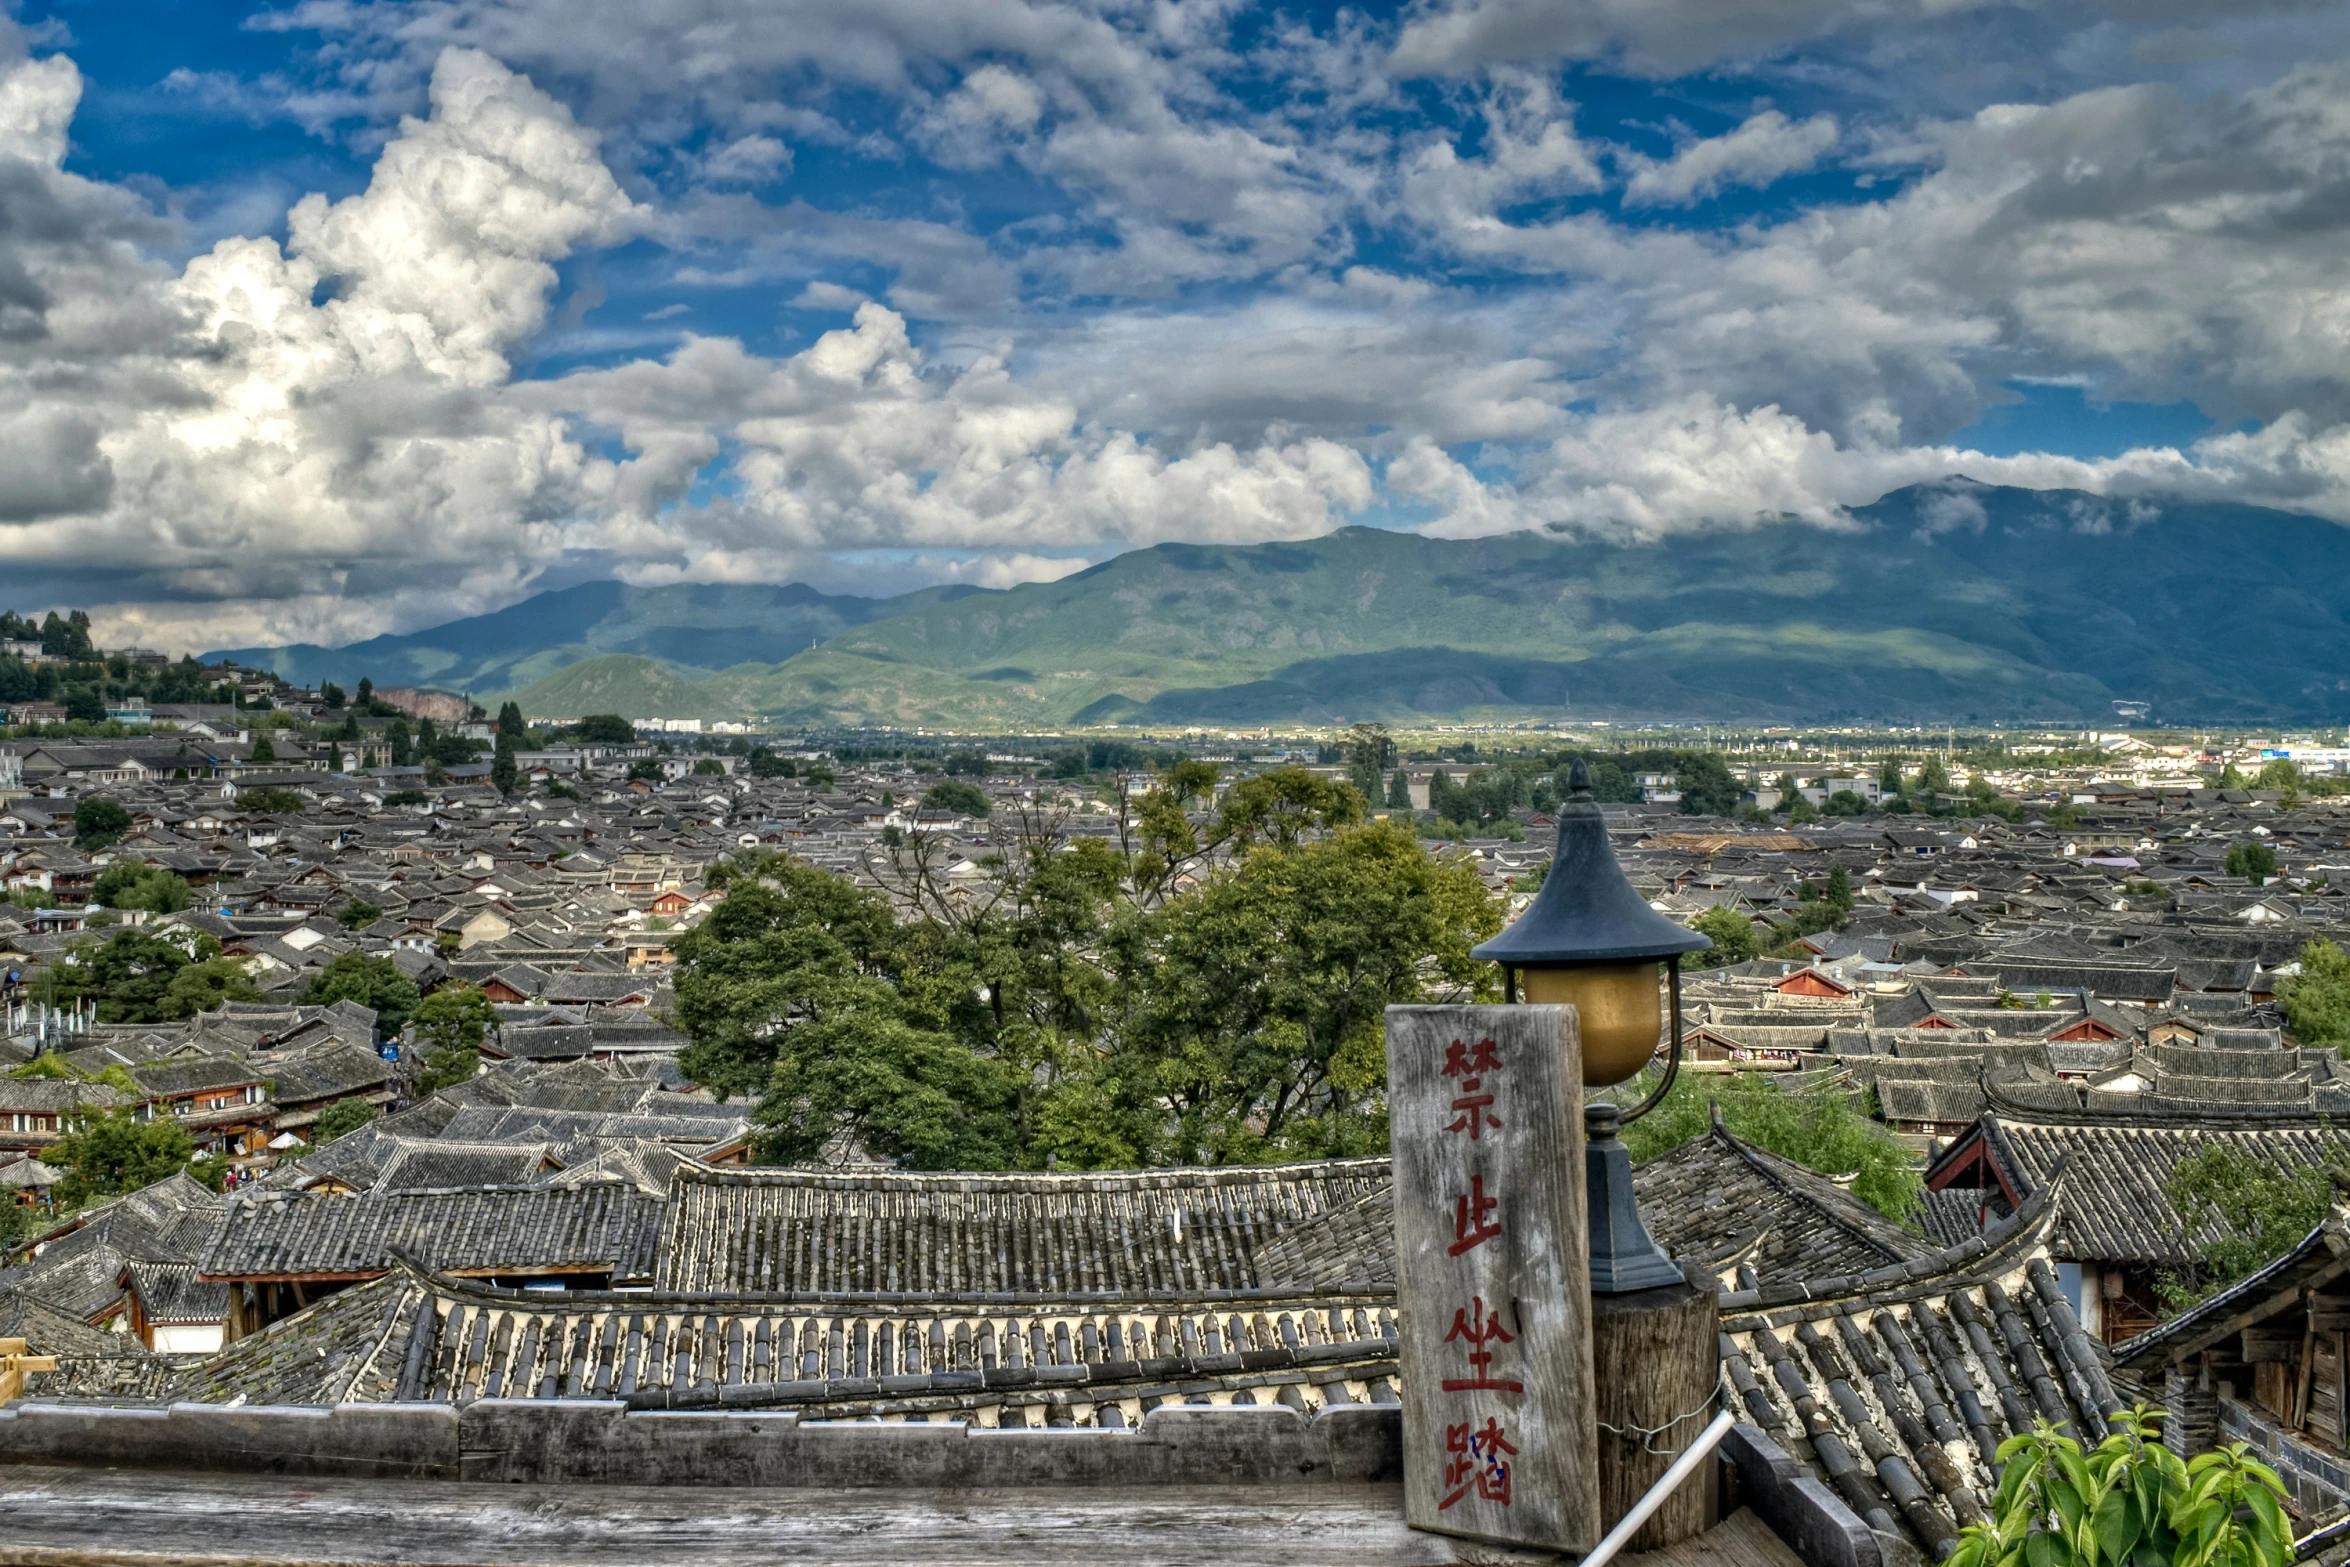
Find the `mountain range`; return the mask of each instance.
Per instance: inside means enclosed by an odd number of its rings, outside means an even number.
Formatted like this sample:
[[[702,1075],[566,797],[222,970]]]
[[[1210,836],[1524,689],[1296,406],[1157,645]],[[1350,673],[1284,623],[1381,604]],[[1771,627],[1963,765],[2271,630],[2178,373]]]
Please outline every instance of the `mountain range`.
[[[1123,722],[1166,724],[1438,719],[2109,722],[2115,701],[2147,702],[2159,723],[2321,722],[2350,716],[2350,529],[2299,514],[2225,503],[2120,501],[2084,494],[1959,483],[1895,491],[1835,529],[1781,521],[1626,544],[1530,533],[1457,541],[1355,526],[1301,543],[1140,548],[1063,579],[1001,591],[946,587],[886,599],[823,594],[806,587],[585,585],[544,594],[494,614],[339,649],[304,646],[220,653],[301,680],[436,685],[516,698],[531,715],[762,717],[783,725],[1018,729]]]

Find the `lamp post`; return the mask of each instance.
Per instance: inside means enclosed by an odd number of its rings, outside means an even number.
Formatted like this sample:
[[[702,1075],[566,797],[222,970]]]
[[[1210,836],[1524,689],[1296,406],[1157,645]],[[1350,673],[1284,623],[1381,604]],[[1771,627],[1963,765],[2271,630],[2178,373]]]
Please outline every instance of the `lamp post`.
[[[1507,1000],[1572,1004],[1578,1009],[1582,1083],[1596,1090],[1625,1082],[1649,1064],[1668,1018],[1660,1018],[1657,965],[1667,968],[1670,1050],[1662,1081],[1628,1112],[1605,1100],[1585,1107],[1592,1291],[1604,1296],[1681,1284],[1684,1276],[1645,1231],[1635,1201],[1629,1157],[1619,1130],[1660,1103],[1678,1072],[1682,1051],[1678,956],[1712,947],[1709,939],[1657,913],[1627,880],[1611,848],[1585,764],[1578,760],[1570,772],[1570,797],[1560,810],[1557,850],[1537,898],[1517,921],[1471,954],[1503,965]]]

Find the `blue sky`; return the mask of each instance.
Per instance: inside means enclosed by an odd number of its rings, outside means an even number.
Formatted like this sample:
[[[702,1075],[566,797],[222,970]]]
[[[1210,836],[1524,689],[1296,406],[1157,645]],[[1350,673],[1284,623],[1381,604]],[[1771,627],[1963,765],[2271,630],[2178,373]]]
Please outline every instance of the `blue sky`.
[[[1367,9],[1113,0],[650,0],[620,8],[556,0],[304,0],[282,5],[22,3],[0,44],[0,563],[27,604],[92,604],[114,631],[176,646],[355,637],[443,620],[581,578],[812,581],[831,590],[1035,579],[1155,541],[1297,538],[1356,521],[1457,535],[1531,528],[1639,539],[1699,528],[1828,525],[1892,487],[1951,479],[2251,501],[2350,520],[2339,183],[2350,168],[2349,22],[2337,8],[1910,0],[1436,0]]]

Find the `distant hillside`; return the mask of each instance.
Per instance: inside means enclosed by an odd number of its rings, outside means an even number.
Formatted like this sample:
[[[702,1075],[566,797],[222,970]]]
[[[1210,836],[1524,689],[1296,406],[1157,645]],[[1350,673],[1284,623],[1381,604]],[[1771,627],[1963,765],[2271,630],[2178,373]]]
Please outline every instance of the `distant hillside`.
[[[677,601],[629,597],[594,622],[628,627],[516,693],[528,712],[767,716],[784,724],[1012,727],[1129,721],[1182,724],[1455,717],[2110,721],[2115,699],[2150,702],[2157,722],[2314,722],[2350,718],[2350,530],[2296,514],[2217,504],[2122,505],[2087,495],[1956,485],[1893,493],[1838,531],[1784,523],[1627,546],[1523,535],[1457,542],[1356,527],[1303,543],[1239,547],[1162,546],[1126,554],[1072,577],[998,593],[951,592],[887,601],[827,599],[806,589],[656,589],[656,594],[740,594],[690,628]],[[396,641],[453,647],[495,616]],[[802,638],[818,612],[842,617],[812,650]],[[761,617],[755,630],[713,630],[725,614]],[[504,614],[556,618],[544,596]],[[535,655],[513,648],[499,668],[527,673]]]
[[[888,599],[826,594],[806,586],[682,584],[646,589],[605,581],[544,593],[503,610],[420,631],[330,649],[312,644],[226,650],[202,655],[207,661],[228,658],[306,685],[331,679],[349,687],[365,676],[384,686],[431,685],[489,695],[520,689],[579,662],[615,653],[656,661],[692,677],[744,662],[776,663],[868,621],[985,590],[966,587],[932,588]]]

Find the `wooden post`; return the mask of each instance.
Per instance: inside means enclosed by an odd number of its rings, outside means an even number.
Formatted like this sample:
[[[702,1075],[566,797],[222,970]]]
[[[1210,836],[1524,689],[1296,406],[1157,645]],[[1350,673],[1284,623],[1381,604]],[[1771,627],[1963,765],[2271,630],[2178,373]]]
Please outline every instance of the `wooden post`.
[[[1514,1547],[1584,1552],[1601,1538],[1580,1079],[1573,1008],[1559,1006],[1391,1007],[1386,1016],[1400,1304],[1406,1522],[1416,1527]]]
[[[1598,1475],[1602,1515],[1611,1528],[1703,1431],[1718,1409],[1715,1397],[1719,1382],[1717,1291],[1683,1284],[1621,1295],[1594,1295],[1594,1356],[1597,1373]],[[1709,1464],[1674,1492],[1628,1544],[1631,1552],[1655,1551],[1706,1531],[1714,1523],[1719,1504],[1717,1468]]]
[[[29,1355],[27,1341],[21,1338],[0,1338],[0,1405],[23,1397],[26,1375],[33,1372],[53,1372],[59,1367],[55,1357]]]

